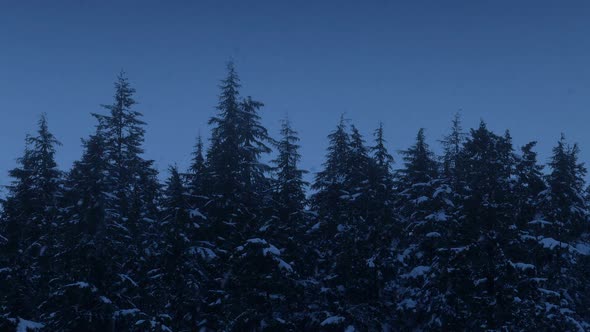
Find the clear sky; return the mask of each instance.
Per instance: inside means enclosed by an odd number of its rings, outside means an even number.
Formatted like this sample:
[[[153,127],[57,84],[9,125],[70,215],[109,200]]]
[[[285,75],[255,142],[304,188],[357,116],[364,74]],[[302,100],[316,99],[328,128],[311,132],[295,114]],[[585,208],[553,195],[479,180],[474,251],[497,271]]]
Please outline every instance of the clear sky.
[[[146,153],[162,171],[171,163],[186,167],[199,131],[208,138],[207,119],[214,114],[220,80],[224,75],[226,60],[233,58],[243,82],[243,96],[250,95],[266,104],[261,114],[272,135],[278,134],[279,120],[288,114],[302,138],[303,168],[319,171],[327,143],[326,138],[343,112],[368,138],[380,120],[384,122],[391,152],[409,147],[419,127],[425,127],[431,145],[438,150],[437,141],[448,129],[453,114],[461,109],[466,127],[476,126],[481,118],[499,133],[510,128],[517,146],[536,139],[543,163],[562,132],[581,145],[583,159],[590,162],[590,1],[184,1],[0,1],[0,183],[7,184],[7,172],[22,153],[25,134],[34,132],[39,114],[47,112],[51,129],[63,144],[56,156],[61,167],[67,169],[81,154],[80,139],[95,130],[91,112],[101,112],[100,104],[111,103],[115,76],[123,67],[137,91],[138,110],[144,113],[147,122]]]

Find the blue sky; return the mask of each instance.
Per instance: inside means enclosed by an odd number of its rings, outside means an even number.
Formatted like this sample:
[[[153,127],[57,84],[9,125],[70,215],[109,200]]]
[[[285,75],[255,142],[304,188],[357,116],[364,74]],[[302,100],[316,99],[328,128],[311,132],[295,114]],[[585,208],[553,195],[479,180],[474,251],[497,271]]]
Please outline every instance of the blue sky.
[[[278,135],[279,121],[287,114],[302,137],[303,168],[319,171],[327,143],[326,138],[343,112],[369,139],[373,129],[383,120],[391,152],[409,147],[419,127],[424,127],[432,147],[438,149],[437,139],[447,132],[453,114],[460,110],[466,127],[476,126],[481,118],[499,133],[510,128],[516,146],[538,139],[541,161],[546,161],[561,132],[581,145],[583,160],[590,160],[590,37],[590,1],[298,1],[7,1],[0,3],[0,184],[8,183],[7,171],[22,153],[24,136],[34,131],[39,114],[47,112],[51,129],[63,144],[56,157],[64,170],[81,155],[80,139],[92,133],[95,122],[89,113],[101,111],[100,104],[111,103],[115,76],[123,68],[137,90],[138,110],[144,113],[147,122],[146,153],[164,171],[170,163],[187,166],[198,132],[208,137],[207,119],[215,112],[219,81],[224,75],[226,61],[234,58],[243,84],[242,93],[266,103],[261,115],[271,134]]]

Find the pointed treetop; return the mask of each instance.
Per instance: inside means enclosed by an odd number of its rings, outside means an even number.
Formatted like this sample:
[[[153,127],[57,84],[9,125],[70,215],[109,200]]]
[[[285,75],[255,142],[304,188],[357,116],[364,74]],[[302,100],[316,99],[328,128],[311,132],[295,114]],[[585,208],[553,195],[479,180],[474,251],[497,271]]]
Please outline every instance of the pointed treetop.
[[[384,137],[384,131],[383,124],[381,121],[378,128],[374,132],[375,142],[375,146],[372,147],[371,150],[373,152],[374,158],[376,162],[379,167],[385,169],[390,170],[392,164],[395,162],[393,157],[387,150],[386,146],[386,141]]]
[[[48,129],[47,113],[42,113],[38,122],[38,128],[37,132],[39,137],[31,137],[29,136],[28,140],[31,140],[32,143],[43,144],[44,149],[54,145],[60,146],[62,145]]]

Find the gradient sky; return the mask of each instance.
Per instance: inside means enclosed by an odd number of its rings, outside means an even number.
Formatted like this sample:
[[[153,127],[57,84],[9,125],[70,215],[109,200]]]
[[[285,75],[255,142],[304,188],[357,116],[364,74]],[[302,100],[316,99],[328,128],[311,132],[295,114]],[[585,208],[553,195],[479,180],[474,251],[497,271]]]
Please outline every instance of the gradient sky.
[[[162,171],[171,163],[186,167],[199,131],[208,138],[207,120],[215,111],[219,80],[225,75],[225,62],[233,57],[243,84],[242,95],[250,95],[266,104],[261,114],[272,135],[278,135],[279,122],[287,113],[302,137],[303,168],[319,171],[327,144],[326,138],[343,112],[368,138],[380,120],[384,122],[391,152],[409,147],[419,127],[425,127],[430,144],[438,150],[437,140],[448,130],[453,113],[462,110],[465,127],[474,127],[483,118],[494,131],[511,130],[516,146],[538,139],[541,161],[545,162],[561,131],[572,141],[580,142],[583,160],[590,161],[590,1],[258,1],[0,1],[0,185],[8,182],[7,172],[23,152],[25,134],[34,132],[40,113],[47,112],[50,128],[62,143],[56,158],[65,170],[81,155],[80,139],[92,133],[95,122],[89,113],[102,111],[99,105],[112,102],[115,75],[124,68],[137,91],[138,110],[144,113],[147,122],[146,153]]]

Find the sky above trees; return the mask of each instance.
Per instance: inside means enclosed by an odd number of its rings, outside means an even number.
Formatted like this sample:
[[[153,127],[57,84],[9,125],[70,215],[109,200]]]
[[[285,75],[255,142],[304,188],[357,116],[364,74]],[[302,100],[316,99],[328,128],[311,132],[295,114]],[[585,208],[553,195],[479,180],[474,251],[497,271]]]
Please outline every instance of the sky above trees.
[[[564,4],[546,1],[476,3],[465,1],[427,1],[402,5],[379,0],[356,5],[332,2],[294,4],[283,2],[166,3],[146,1],[95,3],[35,1],[3,4],[0,13],[0,142],[0,185],[8,182],[7,172],[22,153],[25,132],[33,133],[40,114],[46,112],[53,132],[63,144],[55,155],[61,168],[67,169],[82,153],[80,139],[91,134],[94,120],[90,114],[112,99],[112,81],[123,67],[137,91],[138,110],[144,113],[147,124],[145,152],[161,172],[174,163],[185,169],[198,134],[210,132],[206,121],[214,114],[219,81],[224,75],[226,61],[233,58],[244,82],[242,94],[263,101],[262,120],[273,137],[279,137],[280,121],[287,114],[301,136],[302,168],[319,172],[327,144],[325,138],[343,113],[368,137],[383,120],[388,147],[399,162],[398,151],[409,147],[418,128],[425,127],[427,140],[435,151],[441,151],[436,141],[448,132],[454,112],[462,111],[464,127],[476,127],[482,117],[494,131],[512,130],[516,147],[536,138],[541,161],[546,162],[561,132],[581,145],[581,160],[590,160],[587,107],[590,103],[590,41],[589,4],[580,0]]]

